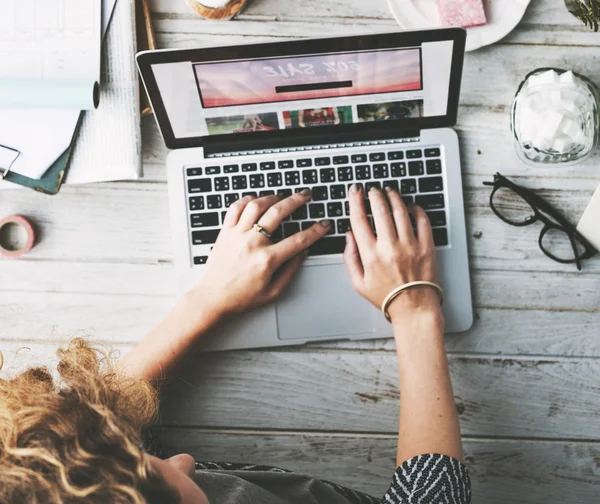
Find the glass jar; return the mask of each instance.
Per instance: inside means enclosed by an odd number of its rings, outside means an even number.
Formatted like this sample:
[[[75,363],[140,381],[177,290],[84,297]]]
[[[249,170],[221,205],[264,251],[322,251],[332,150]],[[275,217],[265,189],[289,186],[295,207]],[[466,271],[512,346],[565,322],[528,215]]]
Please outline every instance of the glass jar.
[[[589,79],[574,72],[551,68],[540,68],[528,74],[518,89],[511,109],[511,126],[516,150],[521,160],[532,166],[555,164],[565,166],[580,162],[589,157],[597,146],[600,129],[600,93],[597,86]]]

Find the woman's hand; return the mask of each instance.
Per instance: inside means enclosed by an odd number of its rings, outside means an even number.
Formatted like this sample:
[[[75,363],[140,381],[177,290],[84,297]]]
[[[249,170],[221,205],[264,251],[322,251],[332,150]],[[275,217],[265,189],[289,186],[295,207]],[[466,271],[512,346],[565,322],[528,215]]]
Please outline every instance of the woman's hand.
[[[208,260],[202,279],[192,292],[198,292],[220,316],[242,312],[274,300],[281,294],[303,262],[308,248],[327,233],[332,223],[330,220],[324,220],[303,231],[276,243],[255,230],[253,226],[257,222],[266,232],[273,233],[292,212],[304,205],[310,200],[310,191],[305,190],[285,199],[275,196],[256,198],[247,196],[239,200],[230,207],[218,238]]]
[[[368,196],[370,201],[377,237],[372,231],[364,206],[364,194],[361,186],[354,184],[349,193],[352,232],[348,233],[344,258],[354,289],[379,309],[385,297],[394,289],[406,283],[414,281],[436,281],[436,272],[435,249],[429,220],[423,209],[417,206],[411,207],[411,212],[415,220],[416,236],[413,230],[408,210],[397,191],[387,188],[385,193],[377,189],[370,189]],[[430,287],[422,286],[406,290],[390,304],[388,311],[393,321],[414,310],[427,310],[440,311],[440,304],[437,292]]]

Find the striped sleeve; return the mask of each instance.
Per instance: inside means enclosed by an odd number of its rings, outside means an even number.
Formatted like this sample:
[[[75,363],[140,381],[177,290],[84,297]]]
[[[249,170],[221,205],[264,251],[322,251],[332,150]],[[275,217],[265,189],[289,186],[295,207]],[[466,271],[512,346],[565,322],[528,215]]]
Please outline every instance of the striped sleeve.
[[[381,504],[471,504],[471,485],[467,467],[459,461],[446,455],[428,454],[415,457],[405,462],[396,470],[392,484],[382,500]]]

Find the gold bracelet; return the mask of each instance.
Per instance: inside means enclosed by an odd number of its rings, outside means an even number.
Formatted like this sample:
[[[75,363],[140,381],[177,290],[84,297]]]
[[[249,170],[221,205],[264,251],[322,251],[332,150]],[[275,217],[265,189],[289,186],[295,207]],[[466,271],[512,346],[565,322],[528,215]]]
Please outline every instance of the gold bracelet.
[[[390,303],[403,292],[408,289],[413,287],[422,286],[427,286],[436,289],[440,298],[440,305],[444,304],[443,303],[444,295],[443,289],[437,284],[432,282],[426,281],[413,281],[402,285],[396,288],[389,293],[383,301],[381,310],[386,319],[391,323],[391,318],[387,311]]]

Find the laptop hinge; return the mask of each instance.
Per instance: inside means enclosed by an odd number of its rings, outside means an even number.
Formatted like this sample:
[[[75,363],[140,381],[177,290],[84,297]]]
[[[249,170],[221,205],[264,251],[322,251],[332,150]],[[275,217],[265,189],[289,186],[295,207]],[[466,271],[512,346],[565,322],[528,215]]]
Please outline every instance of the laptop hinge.
[[[397,127],[386,129],[365,128],[361,131],[356,131],[340,133],[324,132],[315,127],[314,133],[302,131],[302,135],[288,135],[276,139],[272,138],[266,139],[256,138],[265,133],[252,134],[252,138],[237,137],[232,141],[231,135],[216,137],[208,137],[204,139],[204,151],[206,157],[223,157],[237,155],[243,155],[274,152],[299,151],[318,148],[326,148],[374,144],[395,142],[416,142],[420,137],[420,129],[401,129]]]

